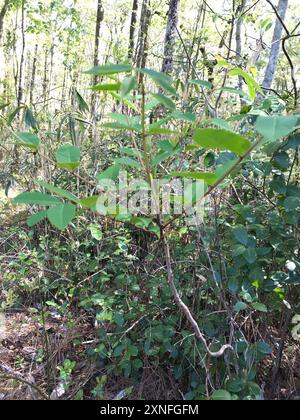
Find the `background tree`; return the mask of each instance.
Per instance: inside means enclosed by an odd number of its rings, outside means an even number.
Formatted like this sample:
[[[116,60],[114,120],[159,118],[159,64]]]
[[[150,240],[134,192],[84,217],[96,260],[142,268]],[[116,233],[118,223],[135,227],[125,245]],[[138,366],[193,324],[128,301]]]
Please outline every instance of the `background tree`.
[[[98,0],[97,9],[97,13],[96,24],[95,33],[94,54],[94,65],[95,67],[99,65],[99,53],[100,37],[101,23],[103,22],[104,16],[104,11],[102,3],[102,0]],[[96,94],[92,94],[91,101],[91,113],[93,117],[95,113],[96,101]],[[95,76],[93,80],[93,85],[97,84],[99,80],[99,76]]]
[[[242,56],[242,44],[243,46],[242,37],[242,29],[244,18],[244,12],[247,4],[247,0],[241,0],[240,4],[237,8],[236,15],[237,13],[236,34],[236,45],[237,63],[240,67],[243,61]],[[244,81],[242,77],[240,75],[239,80],[239,88],[242,89],[243,87]]]
[[[178,16],[179,10],[180,0],[170,0],[168,14],[168,18],[165,36],[164,47],[164,58],[162,68],[162,72],[171,73],[173,69],[174,53],[174,49],[175,45],[177,28],[178,22]]]
[[[10,0],[5,0],[3,5],[1,9],[0,10],[0,47],[2,44],[3,35],[4,19],[7,12]]]
[[[20,60],[19,67],[19,75],[18,86],[17,103],[20,108],[23,98],[23,87],[24,69],[25,49],[26,45],[25,30],[25,0],[22,0],[21,7],[21,35],[22,43]]]
[[[282,24],[285,20],[286,14],[288,7],[288,0],[279,0],[277,9],[281,20],[276,17],[276,22],[273,35],[270,54],[268,64],[265,73],[263,81],[262,86],[267,89],[271,89],[275,74],[278,62],[278,59],[281,47],[281,43],[283,31],[283,26]]]
[[[138,5],[138,0],[133,0],[132,10],[131,14],[130,31],[129,38],[128,57],[131,60],[134,52],[135,42],[135,34],[137,21]]]
[[[142,9],[141,7],[140,26],[139,31],[138,42],[136,52],[136,57],[135,62],[137,67],[141,68],[145,67],[147,61],[148,51],[148,37],[150,28],[151,16],[151,4],[150,0],[143,0]]]

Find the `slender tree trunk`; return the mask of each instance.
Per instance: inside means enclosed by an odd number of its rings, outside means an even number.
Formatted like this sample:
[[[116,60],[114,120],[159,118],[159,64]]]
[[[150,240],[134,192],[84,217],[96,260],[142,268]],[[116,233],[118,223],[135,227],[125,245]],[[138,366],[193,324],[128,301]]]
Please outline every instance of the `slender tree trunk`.
[[[61,101],[61,108],[63,107],[65,98],[66,90],[66,85],[67,73],[67,69],[65,65],[64,67],[63,82],[62,86]]]
[[[97,13],[96,23],[95,34],[94,57],[94,65],[95,67],[99,65],[99,55],[100,35],[101,23],[103,22],[104,16],[104,11],[102,3],[102,0],[98,0]],[[92,92],[91,103],[91,114],[93,117],[95,113],[96,103],[96,94]],[[93,79],[93,85],[97,84],[99,80],[99,76],[95,76]]]
[[[271,89],[275,74],[277,66],[280,49],[283,28],[282,24],[277,17],[273,36],[272,45],[268,65],[265,74],[263,82],[263,87],[267,89]],[[288,7],[288,0],[279,0],[278,7],[278,11],[279,15],[284,22],[286,14]]]
[[[48,76],[47,78],[48,72],[48,50],[46,46],[45,47],[45,52],[44,63],[43,80],[43,94],[44,108],[46,105],[47,98],[47,94]]]
[[[4,4],[0,12],[0,47],[2,44],[3,35],[4,19],[8,9],[9,1],[10,0],[5,0]]]
[[[18,95],[18,82],[19,66],[18,57],[16,49],[16,37],[14,37],[14,41],[12,46],[13,56],[13,64],[12,62],[13,76],[14,81],[13,86],[16,99]],[[18,33],[19,18],[18,9],[15,14],[14,27],[14,34]]]
[[[246,0],[242,0],[240,5],[237,9],[237,13],[238,17],[236,25],[236,48],[237,58],[237,62],[240,66],[242,59],[241,61],[242,55],[242,35],[243,13],[245,9],[246,5]]]
[[[48,79],[48,89],[50,92],[52,85],[53,73],[54,61],[55,44],[53,39],[52,44],[50,50],[50,68],[48,70],[49,74]]]
[[[190,63],[190,67],[193,63],[191,78],[194,79],[197,77],[196,66],[198,62],[200,53],[201,51],[202,42],[204,30],[207,12],[206,5],[203,1],[199,14],[199,20],[201,19],[200,31],[200,35],[198,39],[198,44],[196,53],[194,59],[193,57],[193,62]],[[189,79],[189,77],[187,77],[187,82]],[[195,37],[195,41],[196,43],[196,39]]]
[[[37,63],[38,48],[38,44],[36,44],[35,47],[33,60],[32,64],[32,68],[30,86],[30,105],[34,104],[33,103],[33,99],[35,84],[36,75]]]
[[[173,69],[173,58],[176,36],[176,31],[178,23],[178,15],[180,0],[170,0],[168,15],[168,19],[165,36],[164,53],[164,58],[162,68],[162,72],[171,73]]]
[[[149,34],[149,30],[151,22],[151,17],[150,0],[149,0],[146,14],[145,23],[144,42],[144,46],[141,63],[141,68],[145,68],[146,66],[148,55],[148,47],[149,47],[148,43],[149,39],[148,40]]]
[[[0,81],[3,77],[4,79],[5,68],[4,63],[4,59],[3,44],[2,46],[3,40],[3,35],[4,19],[8,9],[9,1],[10,0],[5,0],[4,4],[1,10],[0,11]]]
[[[198,9],[197,18],[195,24],[194,30],[193,31],[194,33],[192,42],[191,46],[189,50],[188,65],[188,69],[186,73],[186,84],[190,78],[191,72],[192,71],[194,66],[193,64],[193,60],[197,61],[199,53],[200,49],[199,51],[200,40],[201,34],[199,37],[199,26],[201,29],[202,15],[204,11],[205,13],[205,7],[204,2]],[[197,44],[197,38],[198,40],[198,46],[196,51],[195,58],[193,58],[195,45]],[[184,55],[188,55],[187,54],[184,49]]]
[[[140,28],[139,32],[138,43],[136,53],[136,57],[135,61],[137,67],[141,68],[145,68],[147,60],[148,52],[148,36],[149,28],[151,20],[151,7],[150,0],[143,0],[142,8],[141,13]]]
[[[242,0],[240,5],[239,5],[237,9],[237,13],[238,17],[236,27],[236,41],[237,65],[240,66],[242,65],[242,33],[243,17],[243,13],[245,9],[247,2],[247,0]],[[242,91],[244,83],[243,77],[239,76],[239,87]],[[243,98],[241,98],[241,104],[242,106],[246,103],[245,102]]]
[[[70,52],[71,36],[71,31],[70,31],[68,35],[67,42],[67,47],[64,62],[63,81],[62,85],[61,96],[61,108],[63,108],[65,102],[65,98],[67,85],[68,65]],[[71,25],[71,30],[73,29],[73,20],[72,18]]]
[[[137,18],[138,4],[138,0],[133,0],[132,12],[131,17],[130,32],[129,41],[128,58],[132,60],[135,45],[135,41],[134,40],[136,28]]]
[[[17,101],[19,106],[21,105],[23,98],[23,76],[24,68],[25,38],[25,0],[23,0],[22,3],[21,21],[22,41],[22,48],[20,64],[19,69],[19,77],[18,94]]]

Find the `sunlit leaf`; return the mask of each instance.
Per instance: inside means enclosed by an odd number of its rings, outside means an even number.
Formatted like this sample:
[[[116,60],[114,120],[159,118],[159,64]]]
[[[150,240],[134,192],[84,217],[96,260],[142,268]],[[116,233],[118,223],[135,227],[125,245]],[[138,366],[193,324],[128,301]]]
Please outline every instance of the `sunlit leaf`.
[[[211,149],[228,150],[239,155],[241,155],[248,151],[252,144],[245,138],[240,135],[226,130],[218,129],[197,129],[194,136],[194,140],[197,145],[207,149]]]
[[[188,179],[193,179],[202,180],[207,183],[207,184],[212,185],[218,180],[218,178],[215,174],[211,173],[191,172],[177,172],[175,171],[170,174],[175,177],[180,177]]]
[[[112,84],[108,84],[96,85],[91,88],[94,91],[120,91],[121,87],[121,83],[110,83]]]
[[[111,75],[121,73],[126,73],[132,71],[132,66],[128,64],[109,64],[101,66],[96,66],[84,72],[84,73],[92,75]]]
[[[254,100],[256,96],[256,91],[260,93],[261,95],[265,95],[262,89],[259,84],[255,81],[253,77],[246,72],[240,68],[235,68],[228,73],[228,75],[233,77],[235,76],[239,76],[243,77],[248,87],[250,96],[251,99]]]

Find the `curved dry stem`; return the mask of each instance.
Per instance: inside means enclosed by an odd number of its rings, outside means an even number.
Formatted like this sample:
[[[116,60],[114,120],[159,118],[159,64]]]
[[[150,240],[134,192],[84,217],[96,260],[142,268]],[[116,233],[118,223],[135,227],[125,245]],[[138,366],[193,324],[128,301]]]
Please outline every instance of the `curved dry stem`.
[[[214,358],[218,358],[222,357],[227,350],[233,350],[232,345],[225,345],[217,352],[212,352],[209,347],[207,342],[197,322],[194,318],[190,310],[186,304],[181,299],[175,284],[174,279],[174,275],[172,267],[171,257],[169,244],[162,229],[161,235],[164,247],[165,258],[166,262],[168,278],[168,283],[172,291],[175,301],[177,305],[185,315],[192,327],[198,340],[201,341],[205,349],[206,353],[210,356]]]

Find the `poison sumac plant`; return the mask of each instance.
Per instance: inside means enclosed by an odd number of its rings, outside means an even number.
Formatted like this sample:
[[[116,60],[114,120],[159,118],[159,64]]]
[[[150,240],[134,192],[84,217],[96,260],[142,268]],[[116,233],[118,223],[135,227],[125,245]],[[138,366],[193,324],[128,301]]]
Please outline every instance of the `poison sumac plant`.
[[[197,339],[207,355],[218,358],[223,356],[227,349],[239,355],[244,352],[242,337],[230,336],[230,344],[218,343],[221,349],[214,352],[208,342],[206,328],[202,328],[204,320],[197,320],[177,289],[176,264],[172,260],[170,238],[181,229],[180,222],[190,220],[190,215],[171,213],[179,199],[174,193],[168,212],[163,210],[155,180],[159,179],[167,185],[174,179],[190,179],[191,197],[190,207],[209,198],[230,183],[234,183],[237,174],[256,173],[264,179],[273,172],[274,176],[270,186],[272,193],[264,192],[267,203],[277,200],[273,211],[266,215],[263,204],[254,212],[241,202],[234,209],[233,225],[228,234],[227,246],[232,254],[230,277],[227,284],[228,293],[239,297],[224,303],[230,322],[234,312],[239,313],[249,308],[264,313],[269,309],[259,300],[258,287],[265,277],[262,266],[266,259],[272,266],[270,276],[274,283],[287,273],[282,272],[273,264],[275,237],[288,239],[282,221],[288,226],[299,220],[298,211],[300,206],[299,189],[290,183],[293,169],[289,163],[289,149],[299,150],[299,135],[294,133],[300,126],[300,115],[281,116],[262,110],[251,113],[251,107],[227,121],[217,118],[205,120],[196,113],[179,109],[180,104],[184,102],[169,76],[149,69],[135,69],[126,64],[98,66],[86,72],[93,76],[107,77],[110,82],[92,87],[95,92],[110,92],[116,101],[116,108],[123,111],[108,114],[109,121],[102,125],[102,130],[124,133],[125,145],[119,148],[115,163],[107,168],[93,179],[84,173],[80,148],[72,144],[63,144],[50,156],[44,152],[42,143],[37,132],[13,133],[18,144],[39,155],[40,159],[75,176],[79,183],[97,190],[99,184],[103,189],[94,195],[84,197],[42,180],[34,181],[39,188],[35,191],[22,193],[14,200],[15,204],[25,204],[44,208],[28,218],[28,225],[33,226],[46,218],[57,229],[63,230],[85,211],[97,213],[101,219],[113,219],[117,222],[143,230],[160,241],[167,273],[168,286],[175,302],[188,321]],[[128,171],[130,179],[138,179],[140,190],[150,191],[157,211],[151,216],[144,213],[142,203],[135,212],[125,211],[121,204],[109,205],[109,194],[114,192],[114,184],[124,169]],[[137,357],[139,349],[128,339],[114,349],[114,356],[129,355],[123,362],[123,368],[128,373],[133,368],[141,368],[141,360]],[[254,102],[257,94],[263,91],[252,77],[239,69],[231,69],[229,77],[243,77],[249,89],[249,101]],[[258,395],[255,386],[242,381],[231,382],[229,392],[243,392]],[[254,359],[270,353],[269,348],[263,341],[248,349],[247,358]],[[206,81],[194,80],[190,83],[198,93],[205,89],[214,90],[213,86]],[[262,164],[258,170],[255,158],[259,154],[272,154],[271,164]],[[192,187],[195,180],[203,182],[202,196],[195,198]],[[90,230],[94,238],[100,237],[95,223]],[[236,88],[226,88],[230,94],[241,94]],[[203,156],[203,170],[199,170],[199,156]],[[148,202],[148,196],[141,195],[140,200]],[[214,396],[218,399],[229,393],[225,392]],[[247,278],[242,284],[239,280],[242,274]],[[122,326],[122,313],[117,322]],[[213,272],[214,281],[218,282],[217,275]],[[287,177],[284,173],[289,168],[290,172]],[[264,227],[267,219],[270,228]],[[232,121],[237,121],[233,129]],[[232,353],[231,360],[236,356]]]

